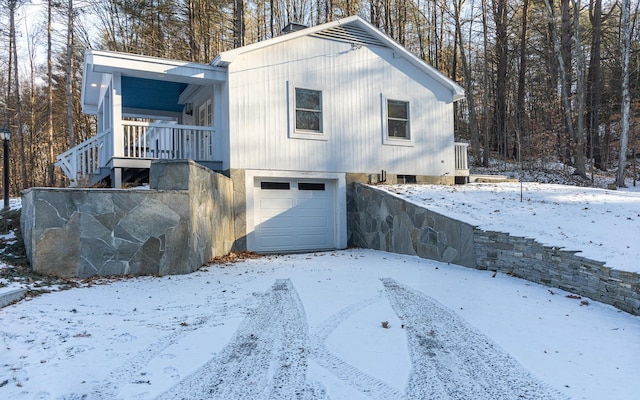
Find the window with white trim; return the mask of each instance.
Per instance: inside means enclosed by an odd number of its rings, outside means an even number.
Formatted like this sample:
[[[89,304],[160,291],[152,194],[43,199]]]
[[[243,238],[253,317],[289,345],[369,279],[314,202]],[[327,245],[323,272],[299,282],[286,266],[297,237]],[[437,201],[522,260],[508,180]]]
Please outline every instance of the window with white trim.
[[[317,90],[298,88],[294,88],[295,94],[295,130],[299,132],[312,133],[323,133],[322,102],[322,92]]]
[[[400,139],[411,140],[410,130],[409,102],[405,101],[387,99],[387,136],[391,139]]]

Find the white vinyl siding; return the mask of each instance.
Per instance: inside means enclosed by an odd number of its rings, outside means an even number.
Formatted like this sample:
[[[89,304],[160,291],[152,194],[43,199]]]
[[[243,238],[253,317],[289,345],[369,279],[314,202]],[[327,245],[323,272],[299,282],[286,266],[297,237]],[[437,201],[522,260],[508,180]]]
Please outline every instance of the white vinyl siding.
[[[377,172],[381,170],[394,174],[441,176],[454,173],[453,104],[451,91],[393,53],[390,49],[379,47],[370,49],[365,46],[353,50],[349,43],[310,37],[301,38],[242,54],[229,65],[229,89],[230,163],[232,168],[268,170],[334,172]],[[294,140],[294,91],[295,87],[322,91],[322,134],[309,134],[310,139],[320,137],[322,140]],[[410,106],[410,140],[396,140],[406,145],[387,145],[382,141],[387,135],[382,113],[386,114],[386,102],[381,102],[381,94],[390,99],[408,101]]]

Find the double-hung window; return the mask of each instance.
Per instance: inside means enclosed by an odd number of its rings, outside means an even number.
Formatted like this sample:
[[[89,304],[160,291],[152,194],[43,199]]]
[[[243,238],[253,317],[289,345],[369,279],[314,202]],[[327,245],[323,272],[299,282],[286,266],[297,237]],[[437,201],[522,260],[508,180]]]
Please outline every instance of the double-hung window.
[[[411,139],[410,134],[409,106],[409,102],[389,99],[387,101],[387,134],[389,138],[396,139]]]
[[[323,133],[322,102],[322,91],[299,88],[295,88],[295,130],[299,132],[310,133]]]

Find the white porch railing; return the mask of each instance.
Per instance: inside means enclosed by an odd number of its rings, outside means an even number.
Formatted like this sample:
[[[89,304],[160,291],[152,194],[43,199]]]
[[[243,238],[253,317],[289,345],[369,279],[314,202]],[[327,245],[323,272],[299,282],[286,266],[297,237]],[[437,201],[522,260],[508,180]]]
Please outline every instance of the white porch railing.
[[[468,176],[469,174],[468,168],[467,151],[469,144],[467,143],[455,142],[455,164],[456,176]]]
[[[111,130],[107,130],[95,136],[76,146],[57,156],[58,160],[55,165],[61,168],[70,180],[75,183],[83,177],[87,177],[93,174],[97,174],[111,156],[109,143],[111,142]]]
[[[74,186],[80,180],[87,179],[99,173],[101,168],[106,167],[113,157],[136,159],[190,159],[198,161],[215,161],[213,155],[213,141],[214,129],[210,127],[193,126],[164,123],[151,123],[131,121],[122,121],[123,141],[115,141],[111,129],[104,131],[58,156],[56,166],[60,166]],[[114,146],[115,142],[123,143],[124,148],[116,150]]]
[[[214,161],[213,154],[213,139],[214,129],[210,127],[182,125],[162,123],[151,123],[128,121],[123,121],[124,145],[124,158],[192,159],[198,161]]]

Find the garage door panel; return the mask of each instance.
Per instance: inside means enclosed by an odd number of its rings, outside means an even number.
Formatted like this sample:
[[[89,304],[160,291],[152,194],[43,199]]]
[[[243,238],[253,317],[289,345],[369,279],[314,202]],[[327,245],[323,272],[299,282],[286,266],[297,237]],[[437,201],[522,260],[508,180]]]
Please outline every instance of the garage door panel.
[[[285,211],[291,209],[294,205],[293,199],[288,198],[260,198],[259,209],[264,211],[269,210],[280,210]]]
[[[327,203],[331,200],[326,197],[324,198],[310,199],[296,202],[296,207],[298,210],[298,212],[304,212],[304,210],[327,210],[330,208]]]
[[[329,246],[330,242],[326,236],[327,235],[313,235],[299,235],[298,239],[297,244],[302,247],[311,247],[316,246],[320,243],[324,243],[326,248]]]
[[[310,229],[324,229],[328,228],[329,224],[328,217],[320,215],[314,216],[313,214],[308,216],[302,216],[298,217],[297,221],[299,230]]]
[[[292,226],[296,224],[296,220],[293,216],[289,217],[280,216],[274,218],[262,217],[256,228],[260,230],[276,229],[283,230],[285,229],[293,232],[294,228]]]

